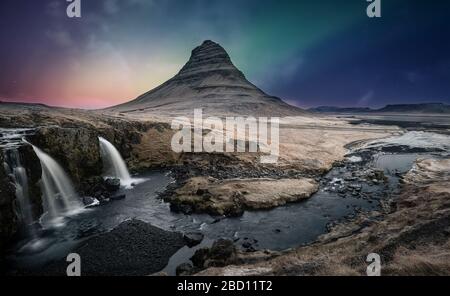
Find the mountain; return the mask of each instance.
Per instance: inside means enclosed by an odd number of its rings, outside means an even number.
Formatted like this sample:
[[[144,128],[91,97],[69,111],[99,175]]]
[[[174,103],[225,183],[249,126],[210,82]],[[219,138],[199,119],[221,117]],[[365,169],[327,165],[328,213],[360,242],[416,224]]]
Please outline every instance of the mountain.
[[[309,111],[323,113],[335,113],[333,112],[340,113],[348,112],[351,113],[355,113],[372,112],[373,110],[369,108],[362,108],[354,107],[344,108],[332,106],[319,106],[321,107],[317,107],[308,109]]]
[[[422,104],[396,104],[388,105],[380,109],[362,108],[345,108],[329,106],[324,106],[313,108],[308,109],[308,111],[322,113],[399,113],[412,114],[416,113],[421,114],[450,114],[450,106],[442,103],[424,103]]]
[[[54,108],[50,106],[42,103],[34,103],[16,102],[0,101],[0,108],[17,107],[21,107],[25,109],[29,108],[30,109],[38,108],[41,109],[47,109]]]
[[[377,110],[377,112],[403,113],[450,113],[450,105],[446,105],[442,103],[425,103],[423,104],[408,104],[388,105],[381,109]]]
[[[110,111],[126,113],[151,113],[175,115],[185,115],[192,114],[194,109],[202,108],[204,113],[217,115],[232,114],[252,116],[289,116],[307,114],[304,110],[287,104],[277,97],[268,95],[247,80],[243,73],[234,66],[227,52],[217,43],[207,40],[193,50],[190,58],[178,74],[158,87],[140,96],[135,100],[106,109]]]

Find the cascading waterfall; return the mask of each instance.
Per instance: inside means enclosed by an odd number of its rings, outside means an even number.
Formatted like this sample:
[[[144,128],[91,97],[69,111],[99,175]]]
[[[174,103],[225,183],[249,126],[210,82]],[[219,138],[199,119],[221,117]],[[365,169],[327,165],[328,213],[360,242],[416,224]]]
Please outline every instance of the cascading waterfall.
[[[28,179],[26,171],[22,164],[19,152],[17,148],[13,148],[6,151],[5,152],[6,159],[5,166],[6,169],[13,181],[15,186],[15,195],[18,202],[18,210],[17,208],[18,215],[24,225],[29,226],[33,223],[33,219],[31,206],[30,202],[29,193]],[[34,227],[28,227],[27,229],[34,238]]]
[[[27,173],[25,165],[22,161],[19,149],[23,144],[22,138],[33,131],[30,129],[4,129],[0,128],[0,150],[3,150],[4,158],[4,165],[5,171],[9,176],[15,188],[15,209],[16,215],[20,221],[25,226],[24,230],[32,237],[35,238],[35,227],[32,225],[34,221],[33,212],[29,192],[29,185]]]
[[[60,165],[52,158],[34,145],[31,145],[40,161],[42,169],[42,179],[43,199],[44,209],[49,215],[51,220],[62,217],[68,214],[75,213],[79,211],[83,208],[80,200],[74,189],[71,181]]]
[[[123,159],[117,149],[110,142],[103,138],[99,136],[101,154],[105,166],[108,170],[107,177],[112,177],[120,179],[121,185],[125,187],[129,187],[138,180],[132,179],[129,173],[126,165]]]

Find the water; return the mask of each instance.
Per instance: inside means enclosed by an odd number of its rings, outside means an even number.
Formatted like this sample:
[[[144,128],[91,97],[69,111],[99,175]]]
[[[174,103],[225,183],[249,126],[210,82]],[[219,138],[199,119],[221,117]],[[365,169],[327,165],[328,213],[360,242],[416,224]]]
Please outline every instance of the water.
[[[63,169],[54,159],[34,145],[31,145],[40,161],[42,169],[43,206],[46,213],[41,222],[53,224],[59,224],[65,216],[76,213],[82,210],[83,208],[81,201],[75,191],[71,181]]]
[[[403,134],[399,136],[392,136],[384,139],[371,141],[366,144],[365,148],[383,148],[383,151],[390,147],[407,147],[407,150],[424,151],[450,151],[450,137],[447,135],[428,132],[422,131],[411,131]]]
[[[33,131],[30,129],[0,129],[0,149],[2,149],[5,157],[5,162],[4,164],[5,170],[11,179],[14,185],[17,204],[16,210],[16,214],[20,221],[24,225],[28,235],[33,238],[35,237],[35,228],[30,226],[34,221],[30,202],[28,178],[27,173],[19,152],[19,147],[23,145],[22,138]]]
[[[104,166],[107,170],[107,177],[111,177],[120,179],[121,186],[128,188],[130,188],[134,185],[143,181],[144,180],[139,179],[135,179],[131,178],[130,174],[124,161],[119,152],[112,143],[101,137],[99,137],[102,158],[104,163]]]
[[[176,214],[170,212],[169,206],[158,198],[158,192],[162,192],[172,180],[165,172],[151,172],[142,176],[148,181],[137,185],[131,189],[127,189],[123,188],[118,194],[126,193],[126,199],[114,201],[99,207],[87,209],[76,214],[65,217],[63,226],[49,225],[39,233],[39,239],[31,242],[26,241],[17,243],[16,252],[9,257],[12,265],[12,269],[21,268],[40,268],[48,262],[65,257],[69,253],[86,239],[92,236],[109,231],[128,219],[137,218],[164,229],[170,230],[173,222],[185,216]]]
[[[26,170],[22,164],[21,158],[19,152],[17,148],[11,148],[5,151],[6,161],[5,166],[9,175],[13,181],[15,188],[15,194],[18,204],[17,214],[24,225],[29,226],[33,223],[33,219],[29,195],[28,177],[27,176]],[[27,230],[29,230],[32,237],[35,237],[34,232],[32,227],[27,227]]]
[[[370,197],[364,198],[352,196],[343,197],[334,192],[330,192],[324,189],[330,186],[331,181],[323,185],[319,191],[306,201],[290,204],[266,211],[246,211],[241,217],[223,218],[213,217],[206,214],[187,215],[171,212],[168,204],[161,200],[158,196],[158,192],[162,192],[174,180],[165,172],[152,172],[141,176],[147,180],[130,189],[121,189],[126,195],[125,199],[112,202],[100,207],[89,209],[77,215],[66,218],[65,226],[50,229],[41,235],[40,246],[41,252],[31,252],[25,251],[15,255],[14,261],[17,266],[41,266],[49,261],[64,257],[72,250],[86,239],[94,235],[109,231],[128,219],[135,218],[169,231],[189,232],[194,231],[200,231],[206,236],[201,245],[191,248],[185,246],[173,255],[164,271],[173,275],[177,266],[183,262],[187,262],[198,248],[210,246],[216,240],[220,238],[226,238],[234,240],[238,246],[247,241],[256,240],[255,248],[262,249],[283,250],[314,241],[320,235],[326,233],[328,225],[355,214],[357,210],[372,210],[378,208],[378,201],[388,194],[390,187],[383,185],[375,186],[363,185],[362,191]],[[335,168],[327,175],[327,179],[336,179],[346,172],[346,168]]]
[[[125,199],[112,202],[100,207],[87,210],[75,216],[67,217],[65,226],[48,230],[41,234],[41,251],[31,253],[25,251],[14,255],[15,266],[41,266],[50,260],[64,257],[77,246],[91,236],[111,230],[127,219],[136,218],[166,230],[183,232],[200,231],[206,236],[203,242],[194,248],[184,247],[174,254],[164,270],[170,274],[174,274],[176,266],[188,260],[198,248],[211,245],[213,241],[219,238],[233,239],[238,246],[249,241],[255,242],[254,248],[261,249],[283,250],[312,242],[327,231],[329,225],[353,216],[358,212],[379,209],[379,201],[393,195],[398,189],[400,174],[408,171],[418,157],[443,154],[435,149],[447,144],[449,138],[444,138],[442,143],[435,143],[438,138],[433,137],[433,146],[425,141],[419,141],[424,134],[408,134],[410,146],[417,148],[417,143],[427,144],[430,152],[416,153],[414,149],[400,153],[386,153],[379,150],[375,142],[370,143],[367,147],[348,156],[346,166],[333,168],[321,181],[320,190],[310,198],[304,201],[290,204],[266,211],[246,211],[241,217],[221,218],[198,214],[188,215],[171,212],[168,204],[158,198],[158,192],[162,192],[173,181],[167,172],[159,171],[141,175],[146,180],[130,189],[121,189],[126,195]],[[387,178],[387,182],[372,183],[352,177],[356,173],[375,168],[383,170]],[[360,186],[360,191],[357,195],[337,193],[338,187],[350,184]],[[404,145],[404,137],[397,141],[399,145]],[[371,156],[367,159],[367,150]]]

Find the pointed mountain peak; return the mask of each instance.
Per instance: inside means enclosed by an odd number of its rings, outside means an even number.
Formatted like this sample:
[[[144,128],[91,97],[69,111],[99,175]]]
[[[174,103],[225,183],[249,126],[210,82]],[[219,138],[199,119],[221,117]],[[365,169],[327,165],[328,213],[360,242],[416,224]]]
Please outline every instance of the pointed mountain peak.
[[[234,66],[226,50],[219,44],[210,40],[206,40],[200,45],[193,49],[189,60],[175,76],[156,88],[127,103],[109,109],[121,112],[152,112],[168,114],[185,114],[201,107],[205,114],[218,114],[267,115],[274,116],[303,114],[302,110],[287,104],[275,97],[268,95],[246,79],[243,73]]]
[[[216,71],[230,71],[235,72],[240,75],[242,74],[233,64],[228,54],[224,48],[220,45],[210,40],[206,40],[199,46],[192,50],[191,56],[189,60],[181,70],[179,73],[179,76],[189,76],[205,72]]]
[[[192,52],[192,55],[194,55],[202,53],[212,53],[212,52],[225,54],[228,56],[227,52],[225,50],[221,45],[210,40],[205,40],[201,45],[196,47]]]

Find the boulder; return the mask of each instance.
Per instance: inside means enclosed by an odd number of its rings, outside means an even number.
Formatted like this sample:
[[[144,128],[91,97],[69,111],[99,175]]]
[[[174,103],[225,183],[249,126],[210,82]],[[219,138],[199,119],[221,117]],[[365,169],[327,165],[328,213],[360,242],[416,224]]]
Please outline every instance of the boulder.
[[[198,232],[189,232],[184,234],[184,238],[188,246],[189,247],[193,247],[201,243],[204,237],[204,236],[202,233]]]
[[[87,197],[83,197],[83,204],[88,208],[98,206],[100,203],[97,199],[89,196],[85,196]]]
[[[105,180],[104,183],[107,191],[114,192],[119,190],[120,188],[120,179],[116,178],[109,178]]]
[[[220,267],[236,263],[238,260],[237,254],[237,250],[232,241],[224,239],[220,239],[213,243],[212,248],[204,248],[197,250],[191,260],[195,266],[201,268],[216,267]]]
[[[179,276],[186,276],[191,275],[194,269],[193,265],[189,263],[184,263],[180,265],[176,268],[176,275]]]
[[[115,195],[117,196],[110,197],[110,200],[114,201],[119,200],[125,199],[126,197],[126,195],[125,194],[121,194],[119,195]]]

